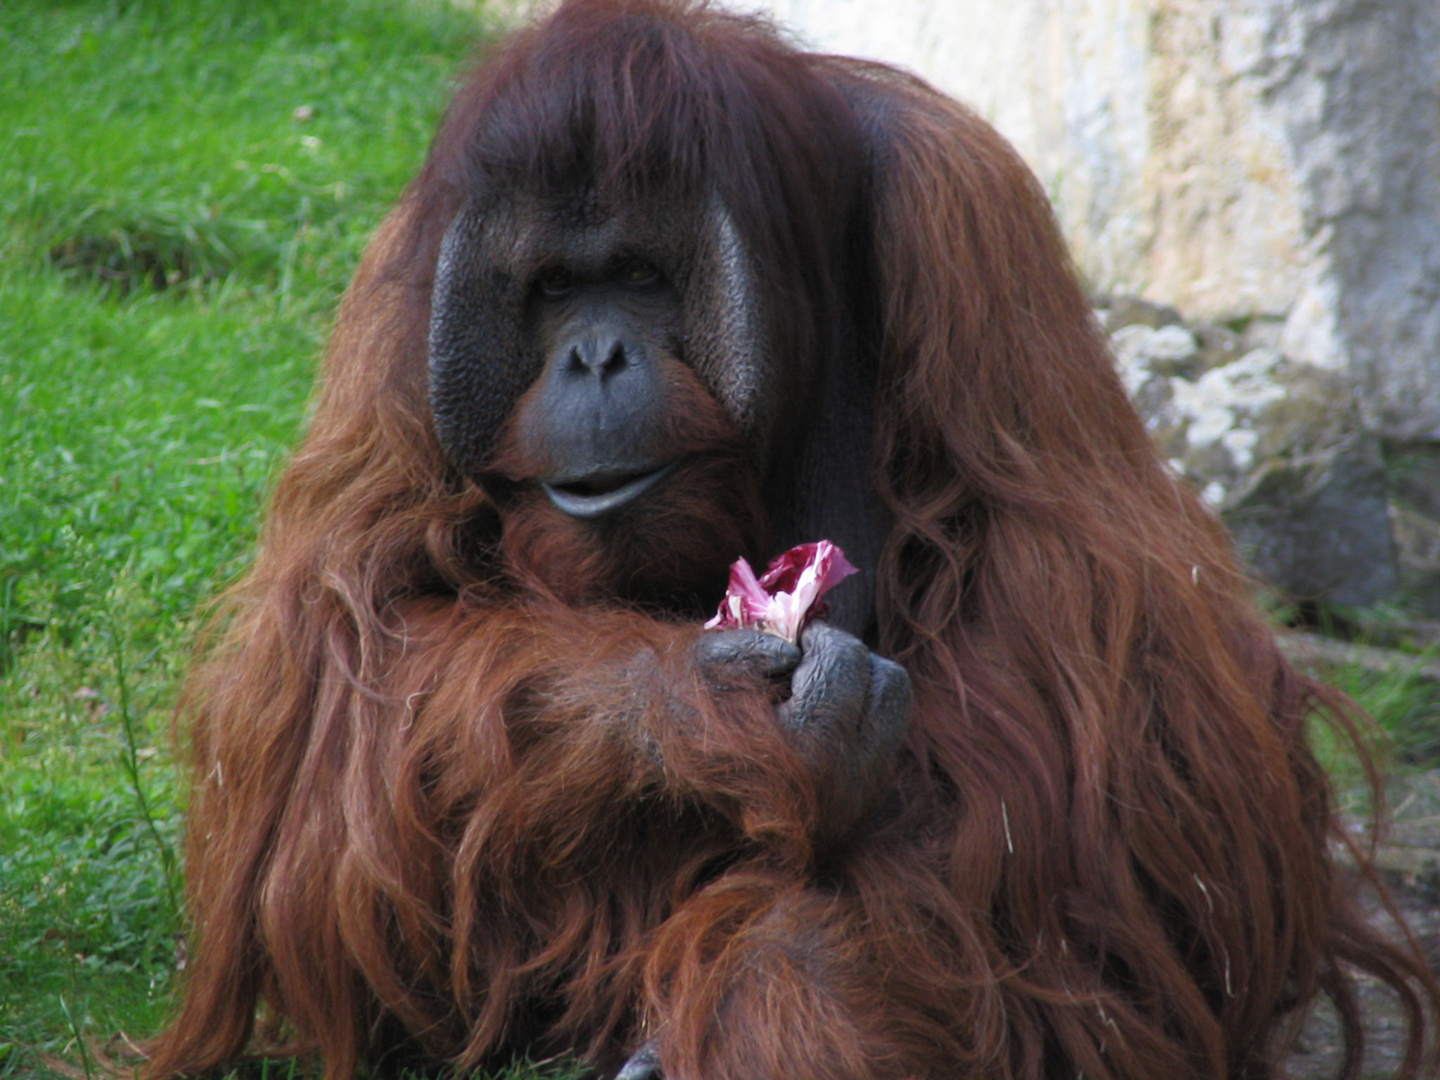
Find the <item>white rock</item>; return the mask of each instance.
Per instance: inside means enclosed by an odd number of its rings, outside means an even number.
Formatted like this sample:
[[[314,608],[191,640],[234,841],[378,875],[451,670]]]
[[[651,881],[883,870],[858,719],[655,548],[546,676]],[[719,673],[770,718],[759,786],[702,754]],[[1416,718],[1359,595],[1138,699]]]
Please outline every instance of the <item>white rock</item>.
[[[1146,344],[1145,350],[1148,357],[1154,360],[1180,362],[1194,357],[1199,352],[1199,344],[1194,335],[1183,326],[1169,325],[1154,330]]]
[[[1252,414],[1287,396],[1285,388],[1274,381],[1275,370],[1282,360],[1280,354],[1273,349],[1255,349],[1232,363],[1212,369],[1193,382],[1180,377],[1171,380],[1174,407],[1179,417],[1188,422],[1187,441],[1192,448],[1207,446],[1220,440],[1235,428],[1241,413]],[[1253,441],[1246,449],[1253,451]]]

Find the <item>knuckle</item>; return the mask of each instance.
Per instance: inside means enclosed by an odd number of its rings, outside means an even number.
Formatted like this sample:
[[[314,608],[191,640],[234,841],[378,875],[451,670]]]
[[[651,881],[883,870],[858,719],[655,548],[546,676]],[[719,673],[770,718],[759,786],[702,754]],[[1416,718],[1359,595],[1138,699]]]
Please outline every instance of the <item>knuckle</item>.
[[[913,692],[910,677],[902,666],[878,656],[874,658],[872,681],[872,710],[896,714],[908,714],[912,708]]]
[[[764,675],[775,675],[793,668],[801,653],[794,645],[774,635],[748,628],[729,630],[704,632],[697,641],[694,654],[698,663],[706,669],[741,669]]]

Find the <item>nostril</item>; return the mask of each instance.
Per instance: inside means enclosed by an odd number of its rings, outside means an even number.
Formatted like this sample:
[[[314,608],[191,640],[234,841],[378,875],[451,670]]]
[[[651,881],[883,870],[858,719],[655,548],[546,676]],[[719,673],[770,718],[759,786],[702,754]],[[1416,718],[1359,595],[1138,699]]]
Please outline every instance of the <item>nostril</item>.
[[[590,373],[603,378],[624,368],[627,363],[627,351],[623,340],[615,339],[608,343],[590,342],[577,343],[570,348],[568,358],[568,368],[578,374]]]
[[[613,343],[601,368],[601,374],[606,374],[620,370],[624,367],[626,360],[626,353],[623,343],[617,340]]]

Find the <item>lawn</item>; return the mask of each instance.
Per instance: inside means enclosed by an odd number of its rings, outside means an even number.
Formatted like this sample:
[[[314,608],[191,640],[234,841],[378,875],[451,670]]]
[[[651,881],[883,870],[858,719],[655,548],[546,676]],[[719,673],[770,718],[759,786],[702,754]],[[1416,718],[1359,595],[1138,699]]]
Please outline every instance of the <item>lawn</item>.
[[[370,233],[420,161],[452,80],[483,20],[440,0],[43,2],[0,2],[0,417],[0,1078],[93,1069],[91,1049],[153,1033],[165,1013],[178,940],[178,838],[184,803],[169,732],[173,703],[205,600],[244,568],[267,489],[302,424],[315,363],[340,293]]]
[[[420,160],[453,76],[484,25],[479,15],[441,0],[5,0],[0,3],[0,432],[0,1080],[94,1073],[98,1056],[152,1034],[165,1016],[181,939],[179,838],[184,798],[170,727],[177,689],[209,597],[244,569],[267,491],[303,423],[316,362],[339,296],[367,238]],[[1396,682],[1354,688],[1397,716],[1415,712],[1416,693]]]

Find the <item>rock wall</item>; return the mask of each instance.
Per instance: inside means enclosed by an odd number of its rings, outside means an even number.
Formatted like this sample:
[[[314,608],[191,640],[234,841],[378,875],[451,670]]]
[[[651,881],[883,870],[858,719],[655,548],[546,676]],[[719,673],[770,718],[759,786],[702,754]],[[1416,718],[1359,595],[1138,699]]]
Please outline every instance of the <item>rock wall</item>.
[[[1439,583],[1433,553],[1419,537],[1438,537],[1435,515],[1417,512],[1408,521],[1418,530],[1413,538],[1401,534],[1380,438],[1363,427],[1354,391],[1342,373],[1287,359],[1275,345],[1277,327],[1256,320],[1239,333],[1222,324],[1185,324],[1173,309],[1131,298],[1106,298],[1096,315],[1110,334],[1119,372],[1150,433],[1174,470],[1191,482],[1222,517],[1251,568],[1284,600],[1365,608],[1394,603],[1401,591],[1409,591],[1416,613],[1430,613]]]
[[[1440,440],[1440,4],[1432,0],[913,0],[768,0],[769,8],[810,46],[886,60],[910,68],[975,107],[1015,142],[1050,190],[1083,272],[1097,291],[1132,293],[1175,305],[1195,317],[1219,322],[1260,317],[1283,320],[1282,351],[1291,360],[1343,373],[1355,387],[1365,426],[1387,439],[1408,442]]]

